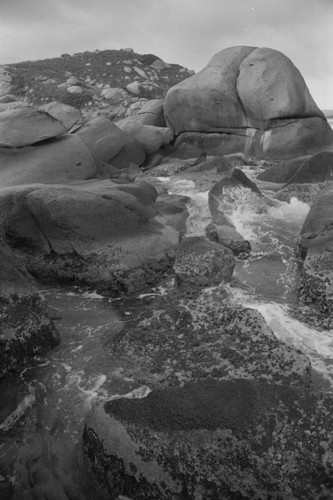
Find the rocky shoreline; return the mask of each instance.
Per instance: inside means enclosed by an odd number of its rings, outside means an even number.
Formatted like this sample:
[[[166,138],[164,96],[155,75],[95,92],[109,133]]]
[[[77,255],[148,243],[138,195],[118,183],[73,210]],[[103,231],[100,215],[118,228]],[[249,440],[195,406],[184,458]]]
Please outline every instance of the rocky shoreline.
[[[274,182],[277,200],[295,196],[312,204],[300,234],[296,251],[300,263],[299,310],[310,307],[322,328],[332,328],[333,263],[333,193],[331,185],[333,166],[333,131],[313,100],[300,73],[284,55],[271,49],[235,47],[219,52],[202,71],[170,87],[164,98],[146,100],[134,109],[128,101],[126,111],[115,115],[93,112],[88,115],[62,102],[39,107],[8,94],[12,80],[4,71],[0,107],[1,343],[3,347],[1,377],[13,376],[26,359],[55,346],[61,341],[34,280],[90,286],[106,295],[121,295],[149,289],[167,277],[174,276],[174,286],[128,321],[108,345],[111,354],[123,360],[123,374],[151,390],[145,397],[96,403],[87,418],[82,443],[86,469],[93,474],[105,498],[160,499],[327,499],[333,493],[333,463],[331,449],[333,442],[332,394],[314,390],[309,357],[278,339],[258,311],[231,303],[225,284],[232,282],[236,259],[246,259],[251,253],[251,244],[237,230],[227,213],[237,188],[250,192],[258,200],[266,200],[260,186]],[[193,180],[202,191],[209,191],[208,204],[211,217],[204,236],[186,236],[187,197],[168,193],[161,180],[163,176]],[[125,74],[136,74],[139,79],[127,84],[127,94],[150,78],[146,66],[122,62]],[[104,99],[119,99],[119,107],[126,100],[125,89],[103,88]],[[246,176],[241,167],[253,164],[262,168],[257,184]],[[148,71],[168,71],[168,64],[153,60]]]

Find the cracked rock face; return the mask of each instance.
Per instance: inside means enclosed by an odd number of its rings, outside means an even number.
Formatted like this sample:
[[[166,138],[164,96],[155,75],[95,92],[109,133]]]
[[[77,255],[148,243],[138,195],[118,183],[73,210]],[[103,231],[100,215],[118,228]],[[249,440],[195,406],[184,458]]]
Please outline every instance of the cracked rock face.
[[[174,86],[168,91],[164,105],[167,122],[177,139],[177,143],[186,142],[202,147],[211,154],[239,152],[267,159],[286,158],[317,151],[333,142],[333,132],[311,96],[302,76],[298,70],[288,58],[274,49],[239,46],[223,50],[214,56],[205,68],[195,75]]]

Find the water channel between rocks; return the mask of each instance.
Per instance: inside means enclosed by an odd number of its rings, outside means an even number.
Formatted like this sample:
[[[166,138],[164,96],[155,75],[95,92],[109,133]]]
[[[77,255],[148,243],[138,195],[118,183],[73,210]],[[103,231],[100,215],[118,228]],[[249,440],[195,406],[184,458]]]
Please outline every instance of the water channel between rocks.
[[[105,346],[120,328],[125,317],[135,314],[135,307],[144,308],[150,294],[138,295],[137,300],[125,299],[111,299],[76,288],[48,288],[42,290],[49,304],[50,314],[54,319],[62,339],[61,345],[22,370],[17,381],[8,380],[1,382],[2,400],[0,406],[0,499],[29,500],[98,499],[98,493],[89,491],[80,472],[78,446],[82,433],[85,416],[94,402],[123,394],[138,397],[146,395],[150,388],[139,388],[135,382],[122,376],[121,360],[112,359]],[[238,260],[234,274],[235,280],[228,288],[229,295],[234,303],[259,310],[278,338],[300,349],[309,356],[325,390],[333,390],[333,331],[318,331],[292,317],[291,310],[296,303],[297,263],[293,257],[297,235],[310,207],[294,198],[289,203],[277,201],[268,191],[262,199],[245,188],[236,188],[225,200],[224,206],[238,231],[251,242],[252,252],[248,259]],[[208,205],[208,192],[197,191],[193,181],[162,178],[170,193],[183,194],[191,198],[188,207],[187,236],[203,235],[210,220]],[[151,290],[151,295],[163,293],[163,287]]]

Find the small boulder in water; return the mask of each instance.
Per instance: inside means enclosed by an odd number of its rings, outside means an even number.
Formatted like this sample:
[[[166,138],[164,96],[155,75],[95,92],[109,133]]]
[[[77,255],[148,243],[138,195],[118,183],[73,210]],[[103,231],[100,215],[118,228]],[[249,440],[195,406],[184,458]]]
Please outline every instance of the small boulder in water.
[[[206,229],[206,234],[208,239],[223,245],[231,250],[235,256],[240,257],[245,257],[249,255],[251,251],[251,246],[249,241],[245,240],[241,234],[231,225],[219,225],[214,223],[210,223]]]
[[[231,251],[225,247],[217,244],[202,237],[189,237],[182,240],[178,247],[174,267],[174,271],[176,276],[177,292],[183,296],[195,296],[204,288],[216,286],[223,282],[230,282],[235,264],[235,260]]]

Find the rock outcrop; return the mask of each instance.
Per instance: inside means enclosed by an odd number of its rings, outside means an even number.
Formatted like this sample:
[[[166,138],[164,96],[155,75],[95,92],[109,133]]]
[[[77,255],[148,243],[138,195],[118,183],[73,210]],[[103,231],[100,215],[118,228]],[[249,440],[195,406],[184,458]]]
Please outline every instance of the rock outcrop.
[[[58,344],[60,339],[58,333],[49,317],[46,302],[40,294],[31,276],[15,257],[12,251],[1,241],[0,246],[0,370],[0,377],[15,369],[28,358],[44,352]]]
[[[300,73],[288,58],[274,49],[239,46],[226,49],[215,55],[203,70],[173,87],[167,93],[164,106],[167,121],[177,139],[176,144],[187,142],[194,144],[212,154],[225,154],[243,151],[244,155],[270,159],[294,157],[318,151],[333,143],[333,133],[324,116],[313,100]]]

